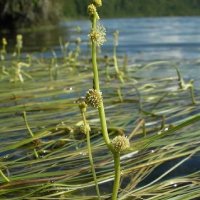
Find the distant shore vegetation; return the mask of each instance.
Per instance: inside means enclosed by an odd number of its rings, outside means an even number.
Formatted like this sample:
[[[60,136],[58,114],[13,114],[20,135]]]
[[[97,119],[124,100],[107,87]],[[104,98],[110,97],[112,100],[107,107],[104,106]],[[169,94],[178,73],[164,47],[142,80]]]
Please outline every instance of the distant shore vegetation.
[[[164,16],[196,16],[200,15],[200,0],[104,0],[104,7],[100,11],[101,16],[109,18],[118,17],[143,17]],[[64,16],[70,18],[78,18],[87,16],[86,10],[87,4],[89,0],[63,0],[64,6]]]
[[[51,0],[0,0],[0,29],[11,28],[15,28],[28,27],[46,24],[54,24],[63,18],[71,19],[75,19],[84,18],[87,16],[87,7],[89,0],[57,0],[59,1]],[[200,0],[104,0],[104,7],[100,11],[100,15],[104,18],[127,17],[143,17],[166,16],[200,16]]]

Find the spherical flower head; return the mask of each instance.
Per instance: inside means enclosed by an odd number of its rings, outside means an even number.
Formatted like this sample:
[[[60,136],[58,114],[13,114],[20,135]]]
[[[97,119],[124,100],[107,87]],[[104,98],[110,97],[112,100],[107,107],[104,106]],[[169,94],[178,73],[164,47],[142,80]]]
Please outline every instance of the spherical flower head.
[[[120,136],[116,136],[112,141],[112,144],[115,151],[119,153],[122,151],[126,150],[127,149],[130,147],[130,143],[128,138],[124,136],[118,135]]]
[[[105,27],[99,24],[98,23],[96,30],[92,30],[89,35],[90,38],[92,42],[96,42],[97,46],[99,46],[103,45],[106,40],[106,31]]]
[[[97,7],[101,7],[102,5],[102,0],[93,0],[93,2],[96,6]]]
[[[87,124],[82,123],[80,126],[80,132],[84,134],[86,134],[90,132],[91,130],[90,126],[87,122]]]
[[[101,106],[102,100],[102,94],[101,92],[94,89],[89,89],[87,93],[86,94],[86,102],[89,106],[90,105],[95,108],[99,108]]]

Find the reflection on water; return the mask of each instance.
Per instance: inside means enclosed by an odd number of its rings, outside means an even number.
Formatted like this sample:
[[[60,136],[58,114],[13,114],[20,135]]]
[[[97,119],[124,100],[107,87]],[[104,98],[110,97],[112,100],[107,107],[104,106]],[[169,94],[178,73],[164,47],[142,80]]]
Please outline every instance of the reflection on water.
[[[42,51],[42,50],[46,49],[46,50],[55,48],[55,47],[59,45],[59,37],[64,38],[67,40],[68,40],[69,36],[69,32],[67,27],[57,26],[53,27],[43,27],[45,28],[39,27],[39,30],[27,30],[21,31],[15,32],[17,31],[12,31],[8,33],[0,33],[0,37],[6,37],[8,41],[9,49],[12,50],[15,45],[15,39],[17,34],[22,34],[23,36],[23,51],[28,52]]]

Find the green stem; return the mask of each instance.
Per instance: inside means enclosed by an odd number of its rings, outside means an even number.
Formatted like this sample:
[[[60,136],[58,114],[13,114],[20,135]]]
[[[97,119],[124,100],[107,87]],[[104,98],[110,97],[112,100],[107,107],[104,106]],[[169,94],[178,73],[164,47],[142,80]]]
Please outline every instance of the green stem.
[[[101,125],[103,137],[105,142],[109,149],[111,149],[111,144],[108,133],[107,128],[107,126],[105,114],[103,101],[102,101],[99,108],[98,107],[99,114]],[[94,81],[94,88],[98,91],[100,91],[99,80],[98,70],[97,63],[96,44],[96,42],[92,41],[92,63],[93,67]],[[93,16],[92,24],[92,28],[94,32],[96,29],[96,16]]]
[[[2,170],[0,170],[0,175],[4,178],[6,182],[10,182],[9,178],[4,174]]]
[[[34,135],[32,131],[29,126],[26,115],[26,114],[25,110],[23,113],[23,117],[26,125],[26,127],[29,133],[32,138],[34,137]],[[35,148],[34,149],[34,153],[36,158],[39,158],[39,156]]]
[[[108,148],[112,153],[114,158],[115,170],[115,177],[113,189],[112,200],[116,200],[117,198],[118,191],[120,182],[120,154],[115,152],[111,143],[108,133],[106,119],[104,107],[103,100],[102,100],[98,109],[101,126],[103,137],[106,144]],[[94,81],[93,85],[94,89],[100,92],[100,88],[98,71],[97,60],[96,46],[96,42],[92,40],[92,61],[93,69]],[[96,27],[97,21],[96,15],[93,15],[92,20],[92,30],[95,31],[96,31]]]
[[[116,50],[116,46],[114,46],[113,53],[114,64],[115,70],[117,74],[117,76],[122,84],[123,82],[124,84],[124,80],[118,67],[117,59]]]
[[[114,153],[113,155],[114,159],[115,175],[114,183],[113,187],[112,200],[117,200],[117,197],[120,184],[120,171],[121,173],[120,168],[120,153]]]
[[[28,124],[25,110],[23,113],[23,117],[26,125],[26,127],[31,137],[34,137],[34,135]]]
[[[94,164],[92,155],[92,151],[90,139],[90,133],[88,129],[86,128],[85,129],[85,131],[87,140],[87,144],[89,159],[91,167],[93,177],[95,184],[96,190],[98,197],[99,200],[101,200],[100,193],[98,185],[98,183],[96,174]],[[84,125],[85,126],[83,127],[87,127],[87,123],[86,119],[85,112],[81,111]]]
[[[191,85],[189,89],[190,89],[190,93],[192,100],[192,104],[195,105],[196,104],[194,92],[194,86],[191,82]]]
[[[123,97],[122,96],[121,89],[120,86],[117,90],[118,96],[120,100],[120,102],[123,102]]]

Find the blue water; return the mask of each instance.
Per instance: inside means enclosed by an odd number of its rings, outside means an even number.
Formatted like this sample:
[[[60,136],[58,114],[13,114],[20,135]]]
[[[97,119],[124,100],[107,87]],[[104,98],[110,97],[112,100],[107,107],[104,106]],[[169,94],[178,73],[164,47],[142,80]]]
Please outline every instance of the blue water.
[[[181,67],[181,71],[186,79],[195,79],[195,86],[200,84],[199,75],[200,77],[200,25],[200,17],[163,17],[159,18],[128,18],[122,19],[103,19],[99,21],[106,27],[107,33],[107,41],[102,48],[102,54],[104,55],[112,53],[113,43],[113,32],[118,29],[119,33],[119,45],[117,51],[118,55],[123,55],[127,53],[130,63],[151,62],[161,60],[165,60],[178,63]],[[52,50],[54,50],[59,57],[60,52],[59,37],[65,43],[69,41],[75,41],[78,36],[83,40],[82,49],[82,53],[87,50],[88,39],[88,35],[90,27],[90,20],[83,20],[63,21],[57,26],[49,30],[34,31],[22,33],[24,37],[24,51],[29,52],[43,52],[43,56],[52,57]],[[8,37],[9,43],[13,47],[15,43],[15,37],[17,33],[12,33],[8,35],[4,35],[0,34],[1,37],[4,36]],[[73,44],[68,47],[70,48],[74,48]]]
[[[109,52],[113,42],[112,34],[115,30],[119,30],[120,34],[119,39],[119,44],[118,53],[126,53],[129,55],[135,56],[135,59],[151,60],[164,59],[199,59],[200,47],[200,17],[165,17],[161,18],[141,18],[119,19],[105,19],[100,22],[106,27],[107,31],[107,43],[103,46],[104,52]],[[87,40],[88,29],[90,28],[90,23],[87,19],[82,21],[76,21],[61,23],[62,27],[68,27],[72,30],[73,27],[79,26],[82,30],[81,35],[82,40]],[[71,39],[75,39],[78,35],[73,33],[70,37]]]
[[[152,62],[160,60],[165,60],[176,63],[180,66],[180,70],[184,78],[189,79],[194,79],[195,86],[199,86],[200,82],[200,25],[200,17],[163,17],[159,18],[141,18],[119,19],[105,19],[100,22],[106,27],[107,33],[107,41],[102,48],[102,54],[108,54],[112,53],[113,37],[113,32],[118,29],[119,33],[119,38],[118,55],[122,55],[127,54],[132,63],[148,62]],[[64,29],[68,29],[69,35],[65,39],[75,40],[78,36],[84,41],[88,41],[88,34],[90,27],[90,20],[76,20],[78,21],[62,22],[60,26]],[[76,27],[80,27],[80,32],[76,32]]]

